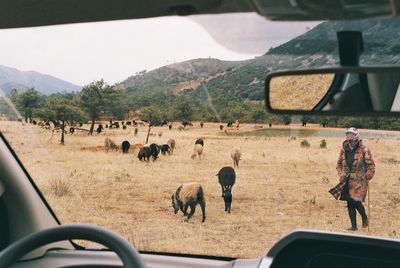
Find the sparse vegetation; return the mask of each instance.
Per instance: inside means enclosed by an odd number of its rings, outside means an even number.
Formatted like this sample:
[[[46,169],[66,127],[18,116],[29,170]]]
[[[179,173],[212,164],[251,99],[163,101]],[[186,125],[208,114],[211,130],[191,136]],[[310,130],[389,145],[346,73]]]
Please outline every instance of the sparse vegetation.
[[[69,183],[69,182],[64,179],[61,178],[61,176],[56,176],[55,178],[51,179],[50,179],[48,187],[50,193],[57,197],[62,197],[67,195],[71,193],[71,187]]]
[[[310,144],[308,140],[305,139],[301,141],[300,146],[303,148],[309,148],[310,146]]]
[[[322,140],[321,140],[320,144],[320,148],[324,148],[323,149],[327,148],[327,143],[325,139],[324,139]]]

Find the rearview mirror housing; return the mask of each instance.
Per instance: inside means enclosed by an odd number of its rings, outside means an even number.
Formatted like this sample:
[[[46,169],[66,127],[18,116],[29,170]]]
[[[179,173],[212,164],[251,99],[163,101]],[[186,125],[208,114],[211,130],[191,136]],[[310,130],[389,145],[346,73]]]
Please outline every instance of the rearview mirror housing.
[[[400,114],[400,66],[340,67],[302,70],[292,70],[276,72],[268,74],[265,81],[265,101],[268,112],[280,114],[301,114],[330,115],[363,115],[367,116],[376,115],[387,115]]]

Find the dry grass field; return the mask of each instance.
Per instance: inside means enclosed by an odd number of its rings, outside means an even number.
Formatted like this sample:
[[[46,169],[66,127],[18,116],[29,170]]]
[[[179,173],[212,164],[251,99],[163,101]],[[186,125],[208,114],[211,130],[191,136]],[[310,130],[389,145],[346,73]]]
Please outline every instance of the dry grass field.
[[[306,139],[311,143],[311,148],[301,148],[302,132],[295,127],[285,135],[252,135],[253,129],[252,125],[243,125],[239,131],[241,135],[227,135],[218,129],[218,124],[206,123],[203,129],[199,128],[197,122],[194,128],[184,131],[162,127],[152,129],[152,133],[162,132],[162,136],[150,136],[150,143],[164,143],[170,138],[174,138],[178,144],[173,156],[162,156],[154,162],[144,163],[136,159],[137,151],[124,156],[121,152],[87,151],[80,148],[91,146],[102,146],[106,134],[118,144],[126,139],[133,143],[144,143],[147,127],[140,127],[138,137],[134,136],[133,126],[125,130],[109,130],[99,135],[88,136],[84,133],[67,134],[65,146],[59,145],[59,132],[51,139],[51,132],[37,126],[1,121],[0,128],[49,202],[62,223],[93,223],[110,228],[122,234],[142,251],[174,252],[247,258],[262,256],[280,238],[295,228],[314,228],[323,230],[342,231],[350,225],[344,202],[334,200],[327,191],[338,182],[335,165],[343,138],[339,134],[325,137],[321,133],[342,133],[334,129],[325,129],[321,132],[317,126],[306,126],[314,133]],[[361,135],[365,134],[364,142],[372,151],[376,164],[376,174],[371,184],[371,221],[370,232],[361,229],[357,233],[400,238],[400,132],[361,131]],[[201,223],[201,211],[199,206],[192,220],[184,221],[182,214],[174,215],[169,198],[181,182],[197,181],[203,185],[207,204],[206,208],[207,218],[205,223]],[[233,191],[232,213],[224,213],[224,205],[216,175],[220,167],[233,165],[230,154],[233,147],[241,147],[242,159]],[[204,159],[190,159],[195,139],[203,136],[205,141]],[[318,146],[323,138],[327,140],[327,148],[322,149]],[[390,137],[384,138],[385,133],[391,133]]]

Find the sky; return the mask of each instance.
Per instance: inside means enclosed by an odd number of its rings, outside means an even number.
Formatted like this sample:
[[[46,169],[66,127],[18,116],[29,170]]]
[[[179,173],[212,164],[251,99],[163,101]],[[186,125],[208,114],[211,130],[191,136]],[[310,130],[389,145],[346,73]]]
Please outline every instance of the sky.
[[[152,70],[165,65],[190,59],[211,57],[223,60],[241,60],[253,58],[264,53],[271,47],[287,41],[296,36],[303,33],[318,23],[300,23],[270,22],[255,14],[235,14],[233,15],[214,15],[190,17],[165,17],[148,19],[76,24],[29,28],[0,30],[0,65],[16,68],[24,71],[35,71],[53,76],[81,86],[102,78],[109,84],[117,83],[142,70]]]

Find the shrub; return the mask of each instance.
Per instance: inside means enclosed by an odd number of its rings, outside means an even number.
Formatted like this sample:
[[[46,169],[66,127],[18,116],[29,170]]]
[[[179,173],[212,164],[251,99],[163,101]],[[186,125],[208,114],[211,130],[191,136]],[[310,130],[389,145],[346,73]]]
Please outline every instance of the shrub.
[[[320,148],[326,148],[327,147],[327,143],[325,139],[321,140],[320,144]]]
[[[52,194],[58,197],[61,197],[70,193],[71,192],[71,188],[70,184],[59,177],[54,177],[56,178],[51,179],[49,183],[49,189]]]
[[[310,147],[310,143],[305,139],[301,141],[300,146],[303,148],[309,148]]]

